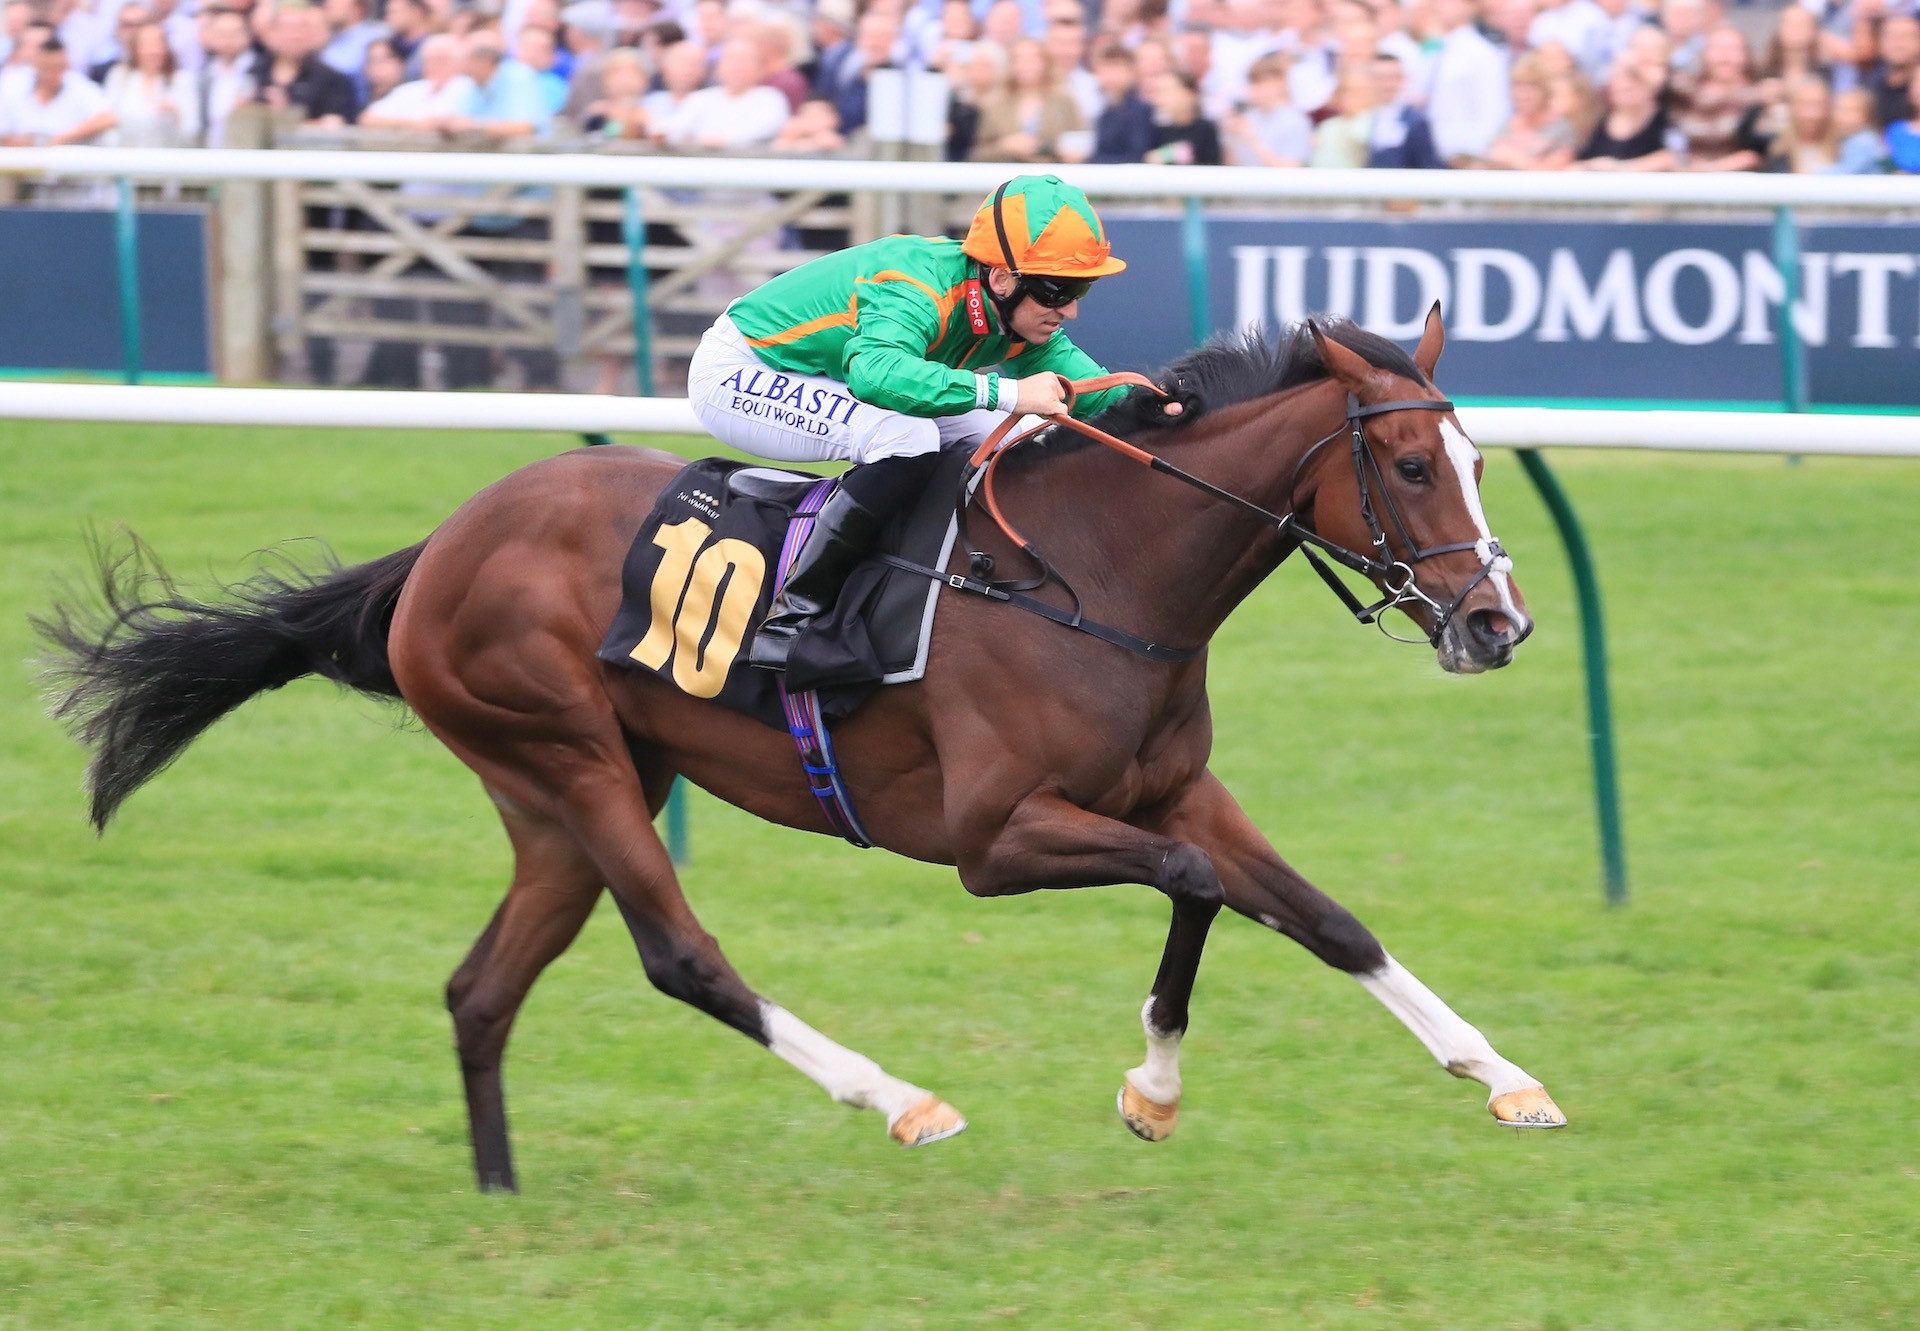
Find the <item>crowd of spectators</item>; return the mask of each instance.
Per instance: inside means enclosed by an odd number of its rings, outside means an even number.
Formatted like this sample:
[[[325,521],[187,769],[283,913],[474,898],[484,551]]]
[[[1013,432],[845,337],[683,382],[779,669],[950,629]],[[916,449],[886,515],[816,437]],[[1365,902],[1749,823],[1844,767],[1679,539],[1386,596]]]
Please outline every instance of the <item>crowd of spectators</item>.
[[[509,139],[573,135],[682,149],[830,153],[863,142],[877,70],[937,75],[949,94],[946,151],[953,159],[1230,164],[1249,166],[1843,172],[1920,171],[1920,0],[1800,0],[1738,26],[1711,0],[876,0],[408,0],[0,0],[0,144],[219,145],[234,109],[251,103],[284,110],[314,125]],[[1742,30],[1767,33],[1758,50]]]

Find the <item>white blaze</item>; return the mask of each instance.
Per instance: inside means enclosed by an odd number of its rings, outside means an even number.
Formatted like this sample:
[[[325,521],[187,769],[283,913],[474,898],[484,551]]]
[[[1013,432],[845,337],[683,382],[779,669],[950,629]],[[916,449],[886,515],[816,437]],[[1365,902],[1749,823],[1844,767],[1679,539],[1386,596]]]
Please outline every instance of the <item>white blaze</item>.
[[[1491,563],[1490,579],[1499,597],[1501,611],[1509,620],[1516,633],[1523,629],[1528,620],[1515,601],[1510,576],[1513,561],[1505,555],[1493,556],[1491,549],[1492,535],[1486,519],[1475,476],[1475,467],[1479,457],[1477,449],[1452,420],[1442,417],[1439,427],[1447,455],[1455,470],[1463,496],[1477,532],[1476,553],[1483,563]]]

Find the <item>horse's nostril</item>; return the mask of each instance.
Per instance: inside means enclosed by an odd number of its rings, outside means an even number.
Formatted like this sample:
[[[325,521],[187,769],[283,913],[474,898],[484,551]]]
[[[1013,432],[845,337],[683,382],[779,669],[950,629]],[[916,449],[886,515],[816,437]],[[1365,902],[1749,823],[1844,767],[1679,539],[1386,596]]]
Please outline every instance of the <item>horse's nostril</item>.
[[[1516,642],[1518,636],[1512,621],[1501,611],[1490,609],[1481,609],[1473,612],[1467,617],[1468,627],[1479,641],[1489,647],[1497,648],[1511,645]]]

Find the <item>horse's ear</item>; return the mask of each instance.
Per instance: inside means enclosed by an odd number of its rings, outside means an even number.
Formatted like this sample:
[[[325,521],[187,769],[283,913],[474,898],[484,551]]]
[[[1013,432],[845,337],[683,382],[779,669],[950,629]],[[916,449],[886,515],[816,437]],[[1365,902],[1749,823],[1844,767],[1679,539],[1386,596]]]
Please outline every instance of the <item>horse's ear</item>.
[[[1431,381],[1445,342],[1445,333],[1440,302],[1436,300],[1429,311],[1421,339],[1413,355],[1414,362],[1425,376]]]
[[[1350,392],[1359,393],[1367,381],[1378,373],[1362,356],[1326,334],[1317,321],[1309,321],[1308,327],[1316,343],[1322,362],[1331,376]]]

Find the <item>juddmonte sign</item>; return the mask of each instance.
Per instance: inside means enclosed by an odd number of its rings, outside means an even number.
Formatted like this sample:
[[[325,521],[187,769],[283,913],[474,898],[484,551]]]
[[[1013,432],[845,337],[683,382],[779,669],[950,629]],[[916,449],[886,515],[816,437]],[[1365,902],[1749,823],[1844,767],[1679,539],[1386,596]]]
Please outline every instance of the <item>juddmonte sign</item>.
[[[1391,338],[1416,340],[1426,308],[1439,299],[1449,318],[1446,388],[1452,394],[1536,399],[1595,398],[1779,401],[1782,383],[1779,313],[1787,288],[1773,257],[1771,228],[1762,224],[1521,221],[1266,221],[1233,217],[1208,224],[1211,306],[1220,329],[1286,322],[1316,312],[1343,314]],[[1819,403],[1920,405],[1920,227],[1889,224],[1803,228],[1793,323],[1807,351],[1809,397]],[[1170,361],[1189,341],[1179,226],[1172,220],[1115,217],[1108,226],[1115,251],[1129,260],[1129,273],[1103,286],[1072,335],[1109,364],[1138,369]]]

